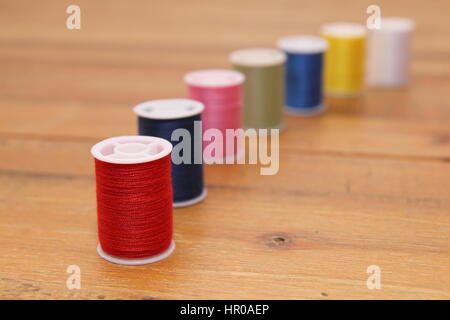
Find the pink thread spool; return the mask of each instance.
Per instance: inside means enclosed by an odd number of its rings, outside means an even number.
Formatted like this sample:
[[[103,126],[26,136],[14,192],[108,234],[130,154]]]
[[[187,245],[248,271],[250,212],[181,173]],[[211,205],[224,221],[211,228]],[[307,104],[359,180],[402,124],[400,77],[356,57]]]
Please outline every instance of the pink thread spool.
[[[221,69],[210,69],[191,72],[185,75],[184,79],[188,87],[188,98],[202,102],[206,106],[202,115],[203,129],[203,133],[210,129],[218,129],[222,133],[222,137],[226,138],[226,129],[241,129],[242,88],[242,84],[245,78],[243,74],[237,71]],[[223,160],[230,162],[239,157],[239,142],[235,140],[234,149],[226,148],[225,139],[222,139],[223,145],[222,158],[219,154],[214,155],[212,159],[204,158],[207,163],[219,162]],[[203,141],[204,150],[213,141]]]

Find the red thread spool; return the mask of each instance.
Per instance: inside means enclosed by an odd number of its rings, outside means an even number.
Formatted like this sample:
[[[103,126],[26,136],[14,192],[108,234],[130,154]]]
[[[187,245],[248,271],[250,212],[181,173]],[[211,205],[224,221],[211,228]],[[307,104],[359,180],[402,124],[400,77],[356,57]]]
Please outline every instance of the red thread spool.
[[[184,79],[188,87],[188,95],[190,99],[196,100],[201,102],[205,105],[205,109],[202,114],[203,130],[205,132],[209,129],[219,129],[224,138],[226,135],[226,129],[241,129],[242,88],[242,84],[245,78],[243,74],[237,71],[217,69],[210,69],[208,70],[202,70],[191,72],[185,75]],[[239,157],[239,150],[238,143],[236,140],[234,150],[226,150],[226,144],[223,142],[223,157],[225,161],[232,160]],[[203,141],[203,150],[212,142],[208,141]],[[218,159],[211,159],[205,158],[206,163],[210,163]]]
[[[172,146],[170,142],[164,139],[146,136],[123,136],[103,140],[92,147],[91,152],[95,159],[97,195],[97,206],[99,243],[97,250],[99,255],[110,262],[127,265],[138,265],[152,263],[168,257],[174,251],[172,212],[171,162],[170,157]]]

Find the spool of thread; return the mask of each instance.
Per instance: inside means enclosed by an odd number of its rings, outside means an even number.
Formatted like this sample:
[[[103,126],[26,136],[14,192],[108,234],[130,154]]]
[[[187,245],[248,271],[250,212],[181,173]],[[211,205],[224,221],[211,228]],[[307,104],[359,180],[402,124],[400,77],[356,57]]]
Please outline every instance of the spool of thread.
[[[138,118],[138,131],[139,135],[148,136],[156,136],[170,141],[174,147],[172,155],[172,171],[173,207],[186,207],[197,203],[203,200],[207,194],[204,184],[202,157],[202,139],[201,114],[204,109],[203,104],[197,101],[186,99],[164,99],[144,102],[137,105],[133,109]],[[178,136],[174,131],[178,129],[182,129],[189,137]],[[179,144],[184,150],[178,150],[176,146]]]
[[[281,129],[283,125],[284,85],[284,66],[286,58],[284,53],[276,49],[258,48],[252,48],[235,51],[231,53],[230,60],[235,69],[243,73],[246,79],[244,85],[243,128],[270,129]]]
[[[327,48],[327,43],[324,39],[314,36],[305,35],[303,36],[290,36],[282,38],[278,42],[278,47],[285,52],[287,56],[285,78],[285,111],[290,114],[307,116],[319,114],[325,110],[325,106],[323,102],[323,65],[324,53]]]
[[[151,263],[161,260],[167,257],[174,251],[175,245],[172,239],[173,228],[172,217],[172,193],[170,171],[170,154],[173,147],[169,141],[155,137],[133,136],[122,136],[103,140],[92,147],[91,152],[95,161],[97,200],[98,234],[100,243],[97,248],[98,254],[104,259],[114,263],[126,265],[139,265]]]
[[[224,138],[226,134],[226,129],[237,129],[241,127],[242,89],[242,84],[244,81],[244,75],[237,71],[220,69],[209,69],[191,72],[185,75],[184,79],[188,89],[188,98],[202,102],[206,106],[202,116],[203,122],[203,130],[215,129],[219,129]],[[240,150],[237,141],[232,150],[227,150],[226,145],[223,145],[222,154],[215,154],[210,157],[206,156],[204,160],[208,163],[212,163],[216,161],[230,161],[239,157]],[[203,147],[206,148],[212,141],[203,141]]]
[[[368,49],[368,83],[374,86],[393,87],[404,86],[408,84],[409,78],[409,71],[410,51],[412,34],[414,29],[414,23],[411,19],[390,17],[381,19],[381,29],[375,29],[369,32]]]
[[[360,93],[364,85],[365,50],[366,40],[366,29],[363,25],[352,23],[330,23],[322,26],[321,33],[328,42],[328,49],[325,55],[325,90],[328,95],[341,96],[352,96]]]

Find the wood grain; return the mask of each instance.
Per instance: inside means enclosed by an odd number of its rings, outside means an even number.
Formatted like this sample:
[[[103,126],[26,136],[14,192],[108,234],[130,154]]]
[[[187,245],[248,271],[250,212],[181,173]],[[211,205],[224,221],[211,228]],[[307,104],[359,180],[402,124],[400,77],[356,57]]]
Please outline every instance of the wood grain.
[[[296,33],[315,33],[322,22],[344,20],[364,22],[369,1],[136,1],[76,1],[82,10],[82,30],[72,32],[65,27],[67,1],[2,1],[0,7],[0,181],[0,299],[133,299],[232,298],[241,299],[450,299],[450,293],[450,92],[450,42],[449,2],[378,1],[384,15],[408,16],[416,20],[418,28],[414,38],[411,87],[404,89],[367,89],[364,96],[356,99],[328,99],[329,110],[325,116],[310,119],[286,118],[288,129],[280,135],[280,172],[273,176],[259,176],[259,167],[250,165],[210,166],[206,168],[208,199],[197,206],[175,210],[175,239],[178,248],[170,258],[154,265],[131,267],[115,265],[100,259],[94,250],[97,242],[93,164],[89,151],[92,144],[108,136],[135,134],[135,118],[130,110],[134,104],[147,99],[185,96],[182,74],[196,68],[228,67],[227,54],[234,49],[252,46],[273,46],[279,36]],[[379,265],[382,272],[382,289],[369,291],[366,286],[368,265]],[[67,268],[70,264],[81,267],[81,290],[66,289]]]

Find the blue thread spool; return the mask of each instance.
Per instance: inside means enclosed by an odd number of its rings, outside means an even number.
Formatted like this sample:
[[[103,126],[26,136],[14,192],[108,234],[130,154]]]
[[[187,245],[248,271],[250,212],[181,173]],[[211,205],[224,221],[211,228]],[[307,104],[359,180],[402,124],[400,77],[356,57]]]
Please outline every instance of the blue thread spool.
[[[174,147],[172,154],[172,173],[173,207],[183,207],[192,205],[201,201],[205,198],[207,193],[204,185],[202,153],[202,136],[201,113],[204,109],[204,105],[200,102],[188,99],[163,99],[144,102],[137,105],[133,110],[138,117],[138,131],[139,135],[154,136],[163,138],[171,142]],[[190,141],[185,140],[183,136],[177,136],[176,134],[179,130],[173,135],[175,129],[182,129],[189,134]],[[190,147],[190,154],[182,154],[187,150],[183,147]]]
[[[308,116],[322,113],[325,109],[325,105],[323,101],[323,67],[324,53],[327,48],[327,41],[319,37],[306,35],[304,36],[290,36],[280,39],[277,46],[287,54],[285,78],[285,112],[289,114]]]

